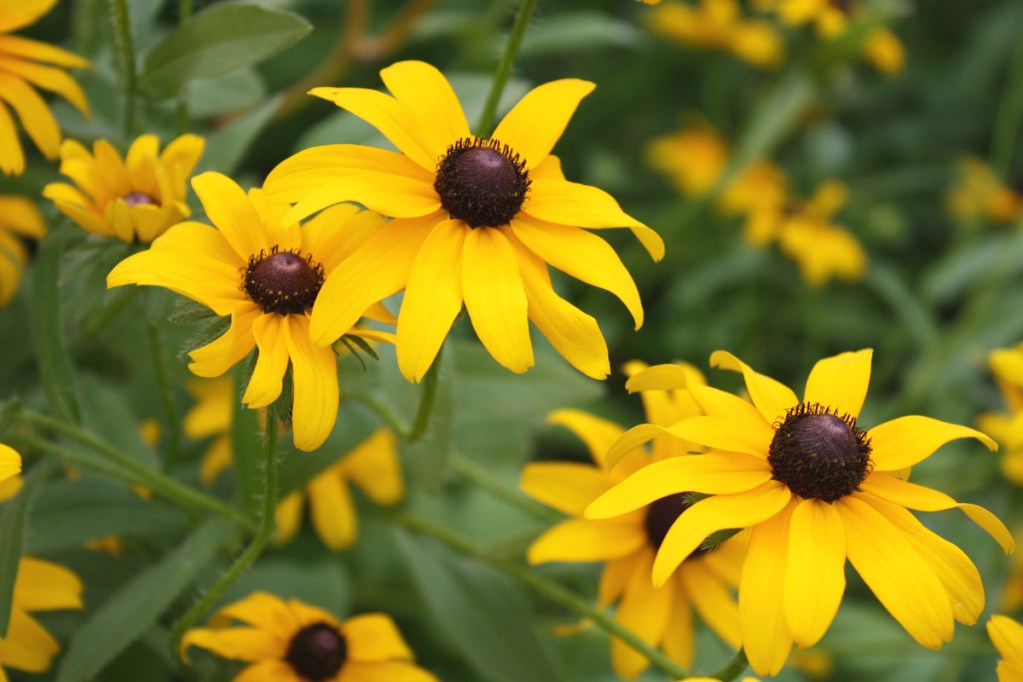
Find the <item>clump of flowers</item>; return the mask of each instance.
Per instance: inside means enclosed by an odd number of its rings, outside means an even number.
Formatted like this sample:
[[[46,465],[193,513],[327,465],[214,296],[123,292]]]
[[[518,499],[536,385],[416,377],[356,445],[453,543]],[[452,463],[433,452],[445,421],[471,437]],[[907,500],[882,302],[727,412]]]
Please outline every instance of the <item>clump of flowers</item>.
[[[968,156],[959,160],[956,166],[957,174],[956,181],[948,190],[946,197],[946,206],[949,213],[958,220],[985,220],[996,225],[1002,225],[1010,223],[1019,218],[1023,209],[1023,194],[1009,187],[985,161],[973,156]]]
[[[646,23],[653,33],[694,48],[725,51],[759,68],[774,68],[780,64],[784,56],[784,43],[780,34],[768,21],[744,17],[742,6],[735,0],[700,0],[699,4],[695,6],[679,2],[665,2],[649,12]]]

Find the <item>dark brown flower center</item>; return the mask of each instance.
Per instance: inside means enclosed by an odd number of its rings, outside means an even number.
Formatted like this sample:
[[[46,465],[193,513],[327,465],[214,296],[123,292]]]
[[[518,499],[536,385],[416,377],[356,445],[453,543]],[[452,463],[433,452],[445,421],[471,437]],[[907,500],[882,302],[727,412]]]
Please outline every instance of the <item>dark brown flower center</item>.
[[[337,629],[329,624],[321,622],[307,626],[297,631],[290,642],[284,659],[299,676],[310,682],[321,682],[333,678],[345,663],[348,653],[346,639]]]
[[[140,192],[131,192],[123,197],[123,199],[128,206],[149,205],[155,205],[159,203],[156,199],[148,194]]]
[[[855,491],[872,469],[870,441],[865,431],[857,426],[854,418],[848,415],[839,416],[824,405],[803,403],[789,411],[779,425],[770,445],[768,461],[772,468],[773,478],[783,483],[794,493],[804,498],[832,502]]]
[[[439,163],[434,187],[440,198],[442,206],[452,218],[462,220],[471,227],[495,227],[508,224],[521,209],[530,185],[524,161],[506,145],[491,139],[463,138],[449,148]]]
[[[692,506],[692,493],[686,492],[679,492],[656,500],[647,507],[647,511],[644,521],[644,526],[649,546],[656,551],[660,549],[666,535],[672,526],[685,510]],[[702,545],[692,552],[687,559],[701,556],[713,548]]]
[[[830,5],[844,14],[850,14],[852,7],[852,0],[829,0]]]
[[[313,261],[310,255],[303,256],[294,251],[279,251],[275,245],[269,253],[262,251],[257,255],[250,256],[248,266],[243,269],[243,283],[241,287],[248,297],[266,313],[297,314],[304,312],[312,306],[324,281],[323,266]]]

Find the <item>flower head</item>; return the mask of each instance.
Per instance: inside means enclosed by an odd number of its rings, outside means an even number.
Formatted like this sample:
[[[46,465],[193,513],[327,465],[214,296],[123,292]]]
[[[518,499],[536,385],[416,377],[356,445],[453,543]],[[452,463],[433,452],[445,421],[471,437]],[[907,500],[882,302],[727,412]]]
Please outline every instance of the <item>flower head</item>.
[[[254,189],[247,195],[231,179],[216,173],[204,173],[191,181],[214,227],[192,221],[176,225],[154,241],[151,248],[119,263],[106,278],[109,287],[133,284],[165,287],[209,307],[218,316],[231,316],[231,327],[212,343],[190,352],[190,371],[202,377],[219,377],[258,346],[259,354],[242,400],[250,409],[270,405],[282,394],[284,376],[291,365],[294,386],[293,430],[296,447],[312,451],[325,441],[336,420],[339,398],[335,352],[311,342],[308,317],[324,280],[352,250],[355,242],[378,233],[385,223],[378,215],[349,206],[337,206],[302,226],[282,221],[286,206],[265,201],[260,191]],[[368,302],[359,314],[386,322],[393,319],[378,301]],[[348,328],[339,332],[389,342],[390,333]]]
[[[780,64],[784,54],[784,44],[780,35],[770,23],[762,20],[745,18],[740,4],[735,0],[701,0],[697,6],[676,2],[666,2],[648,13],[647,22],[652,32],[684,44],[705,49],[714,49],[726,51],[747,62],[761,68],[773,68]]]
[[[1023,343],[1013,347],[992,350],[988,357],[988,364],[1000,390],[1006,407],[1004,412],[987,412],[978,416],[977,425],[979,429],[989,434],[1004,447],[1004,451],[1001,460],[1002,471],[1009,480],[1018,485],[1023,485]]]
[[[88,104],[80,85],[66,73],[66,69],[89,66],[87,61],[63,49],[38,41],[9,34],[13,31],[29,26],[45,14],[56,4],[57,0],[21,0],[17,2],[6,2],[0,9],[0,170],[6,175],[23,173],[25,160],[15,124],[8,107],[13,109],[29,137],[48,159],[56,158],[61,141],[61,132],[57,121],[46,102],[38,93],[38,89],[54,92],[68,101],[84,115],[88,115]]]
[[[404,497],[404,485],[395,435],[385,427],[378,430],[335,463],[310,480],[304,490],[296,490],[279,502],[276,516],[278,528],[275,543],[282,544],[291,539],[298,530],[302,512],[303,498],[308,495],[312,522],[317,534],[331,550],[340,551],[350,547],[357,539],[357,514],[349,484],[357,485],[374,503],[381,505],[394,505]]]
[[[751,529],[749,550],[744,565],[738,594],[743,647],[756,673],[773,675],[783,667],[792,645],[811,646],[821,638],[835,616],[845,588],[844,568],[847,558],[886,609],[922,645],[935,649],[952,638],[955,620],[972,625],[983,610],[984,594],[978,570],[961,550],[926,528],[909,510],[934,511],[958,507],[996,539],[1008,553],[1014,547],[1011,535],[999,520],[980,506],[960,503],[940,492],[902,480],[897,474],[922,461],[943,444],[959,438],[976,438],[992,449],[996,446],[983,432],[921,416],[900,417],[869,429],[857,422],[868,388],[872,351],[864,350],[822,359],[811,370],[802,400],[781,383],[758,373],[730,353],[719,351],[711,356],[712,365],[742,372],[752,403],[711,387],[692,385],[688,389],[704,413],[668,427],[641,425],[628,431],[607,454],[612,464],[635,446],[661,433],[705,445],[707,453],[649,464],[595,501],[586,511],[588,518],[604,518],[630,512],[662,497],[688,490],[710,495],[691,506],[668,531],[653,565],[654,584],[664,584],[680,565],[710,534],[727,529]],[[685,375],[678,374],[674,383],[685,386]]]
[[[82,608],[82,584],[75,574],[69,570],[53,563],[29,557],[22,557],[19,562],[18,571],[13,593],[10,622],[6,636],[0,638],[0,679],[7,680],[2,668],[7,668],[36,673],[46,671],[60,648],[58,643],[31,614],[35,612]]]
[[[1005,615],[993,615],[987,625],[987,631],[992,642],[1003,660],[998,663],[996,671],[999,682],[1017,682],[1023,678],[1023,625]]]
[[[452,87],[438,70],[424,62],[403,61],[380,71],[392,95],[360,88],[317,88],[311,91],[364,119],[379,129],[401,152],[345,144],[305,149],[272,170],[264,186],[269,197],[297,203],[287,217],[297,220],[338,202],[353,201],[393,218],[386,228],[364,243],[335,275],[327,277],[312,313],[311,338],[324,345],[352,326],[366,305],[405,289],[397,327],[397,356],[400,369],[409,380],[418,381],[426,374],[463,304],[479,339],[496,360],[514,372],[523,372],[534,363],[529,324],[530,319],[568,361],[590,377],[603,378],[609,373],[608,351],[596,321],[554,293],[547,264],[618,296],[632,313],[638,329],[643,320],[642,306],[633,280],[610,245],[587,229],[629,227],[656,259],[663,255],[663,241],[649,228],[622,211],[613,197],[594,187],[566,181],[552,150],[581,99],[593,89],[593,83],[570,78],[535,87],[506,115],[490,137],[473,136]]]
[[[805,281],[814,286],[822,286],[835,276],[852,282],[862,277],[867,267],[867,256],[862,246],[851,233],[832,222],[832,216],[845,203],[847,191],[842,183],[831,181],[823,184],[811,199],[802,203],[793,203],[787,206],[780,217],[778,229],[779,248],[783,253],[796,262]]]
[[[655,139],[647,146],[647,159],[651,166],[668,174],[678,189],[685,194],[702,194],[712,189],[727,165],[728,157],[728,146],[726,141],[715,131],[706,127],[690,127]]]
[[[6,306],[12,299],[20,284],[29,256],[29,252],[23,240],[27,238],[39,240],[46,235],[45,221],[35,204],[26,198],[14,196],[0,196],[0,307]]]
[[[1023,210],[1023,195],[1007,186],[987,163],[976,157],[969,156],[959,160],[957,164],[957,179],[946,195],[946,208],[952,216],[961,220],[987,219],[994,224],[1006,224],[1018,218]]]
[[[161,153],[158,137],[144,134],[133,142],[124,159],[106,139],[94,142],[92,155],[79,141],[67,140],[60,146],[61,172],[76,184],[50,183],[44,188],[43,195],[52,200],[60,211],[88,232],[105,237],[115,237],[125,242],[150,242],[171,226],[189,217],[191,213],[186,202],[187,182],[204,148],[204,139],[194,135],[184,135],[174,140]]]
[[[185,634],[181,645],[183,653],[189,646],[198,646],[226,658],[243,661],[249,664],[234,680],[272,680],[276,682],[390,682],[397,680],[412,682],[436,682],[436,677],[413,664],[413,655],[389,616],[382,614],[364,614],[342,621],[322,609],[291,599],[286,601],[265,592],[257,592],[222,609],[210,619],[210,627],[191,629]]]
[[[616,620],[651,644],[663,647],[667,655],[684,667],[691,667],[694,648],[693,608],[721,638],[737,649],[740,645],[737,607],[731,590],[737,586],[744,548],[743,538],[733,538],[713,548],[692,554],[666,584],[656,589],[648,581],[654,557],[669,527],[691,505],[685,493],[674,493],[618,518],[593,520],[583,518],[583,511],[590,502],[648,463],[686,455],[698,446],[665,436],[655,437],[649,454],[643,447],[631,451],[610,471],[604,470],[604,455],[625,430],[614,423],[578,410],[562,409],[551,414],[548,421],[567,427],[587,444],[594,465],[572,462],[544,462],[527,464],[522,473],[521,486],[527,494],[573,517],[544,532],[528,549],[528,561],[533,564],[555,561],[606,561],[599,588],[599,608],[618,602]],[[701,412],[686,390],[643,392],[647,416],[655,424],[668,425]],[[613,638],[611,648],[612,663],[618,675],[631,680],[647,667],[648,661],[624,642]],[[686,367],[691,382],[702,381],[696,368]],[[634,361],[625,368],[631,375],[646,366]]]

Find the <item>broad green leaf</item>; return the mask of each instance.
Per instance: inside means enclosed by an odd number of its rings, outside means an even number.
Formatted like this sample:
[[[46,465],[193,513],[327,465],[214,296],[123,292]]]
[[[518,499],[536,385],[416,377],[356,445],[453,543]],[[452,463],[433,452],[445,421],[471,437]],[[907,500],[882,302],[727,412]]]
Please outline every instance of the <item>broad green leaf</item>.
[[[83,394],[91,398],[81,404],[81,417],[83,430],[123,452],[132,455],[136,460],[150,468],[158,468],[159,460],[153,448],[145,442],[140,432],[141,416],[135,412],[129,404],[126,393],[122,387],[112,386],[95,376],[83,372],[79,378]]]
[[[262,460],[264,450],[259,411],[246,408],[238,399],[232,402],[233,413],[231,423],[232,468],[242,506],[248,512],[254,514],[260,509],[259,488],[262,477],[261,468],[258,462]],[[236,395],[242,395],[242,387],[236,384]],[[237,378],[239,371],[233,374]]]
[[[76,632],[61,663],[57,676],[57,682],[81,682],[91,679],[130,644],[140,638],[157,619],[193,582],[194,577],[216,553],[232,527],[230,522],[218,519],[206,523],[158,563],[135,577],[97,610],[91,616]]]
[[[146,55],[139,83],[141,90],[156,98],[176,97],[184,84],[194,79],[214,77],[263,60],[293,44],[311,30],[310,24],[299,15],[243,3],[226,3],[213,6],[178,26],[155,45]]]
[[[634,46],[644,34],[632,23],[614,18],[608,14],[592,10],[582,10],[562,13],[539,23],[528,32],[523,42],[521,53],[523,58],[541,58],[567,54]]]
[[[188,112],[193,119],[206,119],[236,112],[245,112],[260,105],[266,97],[266,89],[261,78],[253,66],[233,71],[218,77],[212,78],[197,79],[189,83],[187,90]]]
[[[348,403],[341,406],[334,429],[322,446],[313,452],[301,452],[294,448],[287,436],[282,438],[280,444],[282,459],[280,481],[281,497],[304,487],[310,480],[343,457],[379,428],[379,423],[362,405]]]
[[[33,283],[33,305],[32,326],[34,345],[44,388],[51,411],[59,418],[77,424],[80,419],[78,403],[75,392],[75,381],[71,360],[67,350],[60,310],[59,276],[61,269],[61,258],[67,244],[74,234],[69,228],[52,232],[41,244],[34,264]]]
[[[227,174],[233,173],[256,137],[270,121],[279,103],[279,97],[275,97],[263,103],[207,137],[206,149],[199,164],[199,170],[213,170]]]

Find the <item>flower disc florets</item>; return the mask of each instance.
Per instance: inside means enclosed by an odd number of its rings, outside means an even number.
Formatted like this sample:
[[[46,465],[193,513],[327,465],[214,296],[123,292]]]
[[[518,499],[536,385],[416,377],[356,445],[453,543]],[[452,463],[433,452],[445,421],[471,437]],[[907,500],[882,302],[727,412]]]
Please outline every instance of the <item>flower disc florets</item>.
[[[434,187],[440,198],[442,207],[455,219],[462,220],[471,227],[495,227],[508,224],[521,209],[530,185],[524,161],[506,145],[492,139],[463,138],[450,147],[438,165]]]
[[[666,535],[672,526],[682,513],[691,506],[690,492],[681,492],[666,496],[654,501],[648,506],[644,520],[644,526],[649,546],[656,551],[660,549]],[[693,557],[700,556],[709,550],[702,546],[688,556]]]
[[[148,205],[157,205],[159,202],[153,197],[148,194],[141,192],[132,192],[123,197],[124,202],[129,206]]]
[[[333,678],[344,664],[347,656],[347,643],[343,635],[333,626],[323,621],[305,627],[297,631],[291,639],[284,659],[299,676],[312,682],[320,682]]]
[[[324,271],[322,265],[313,261],[310,255],[303,256],[294,251],[279,251],[275,245],[269,254],[262,250],[258,255],[250,256],[248,266],[244,269],[242,289],[265,313],[277,313],[282,315],[302,313],[312,306],[324,281]]]
[[[803,403],[788,411],[779,425],[770,445],[768,461],[772,468],[773,478],[783,483],[793,492],[801,497],[832,502],[855,491],[871,470],[870,443],[865,430],[857,427],[855,419],[848,415],[839,416],[824,405]]]

